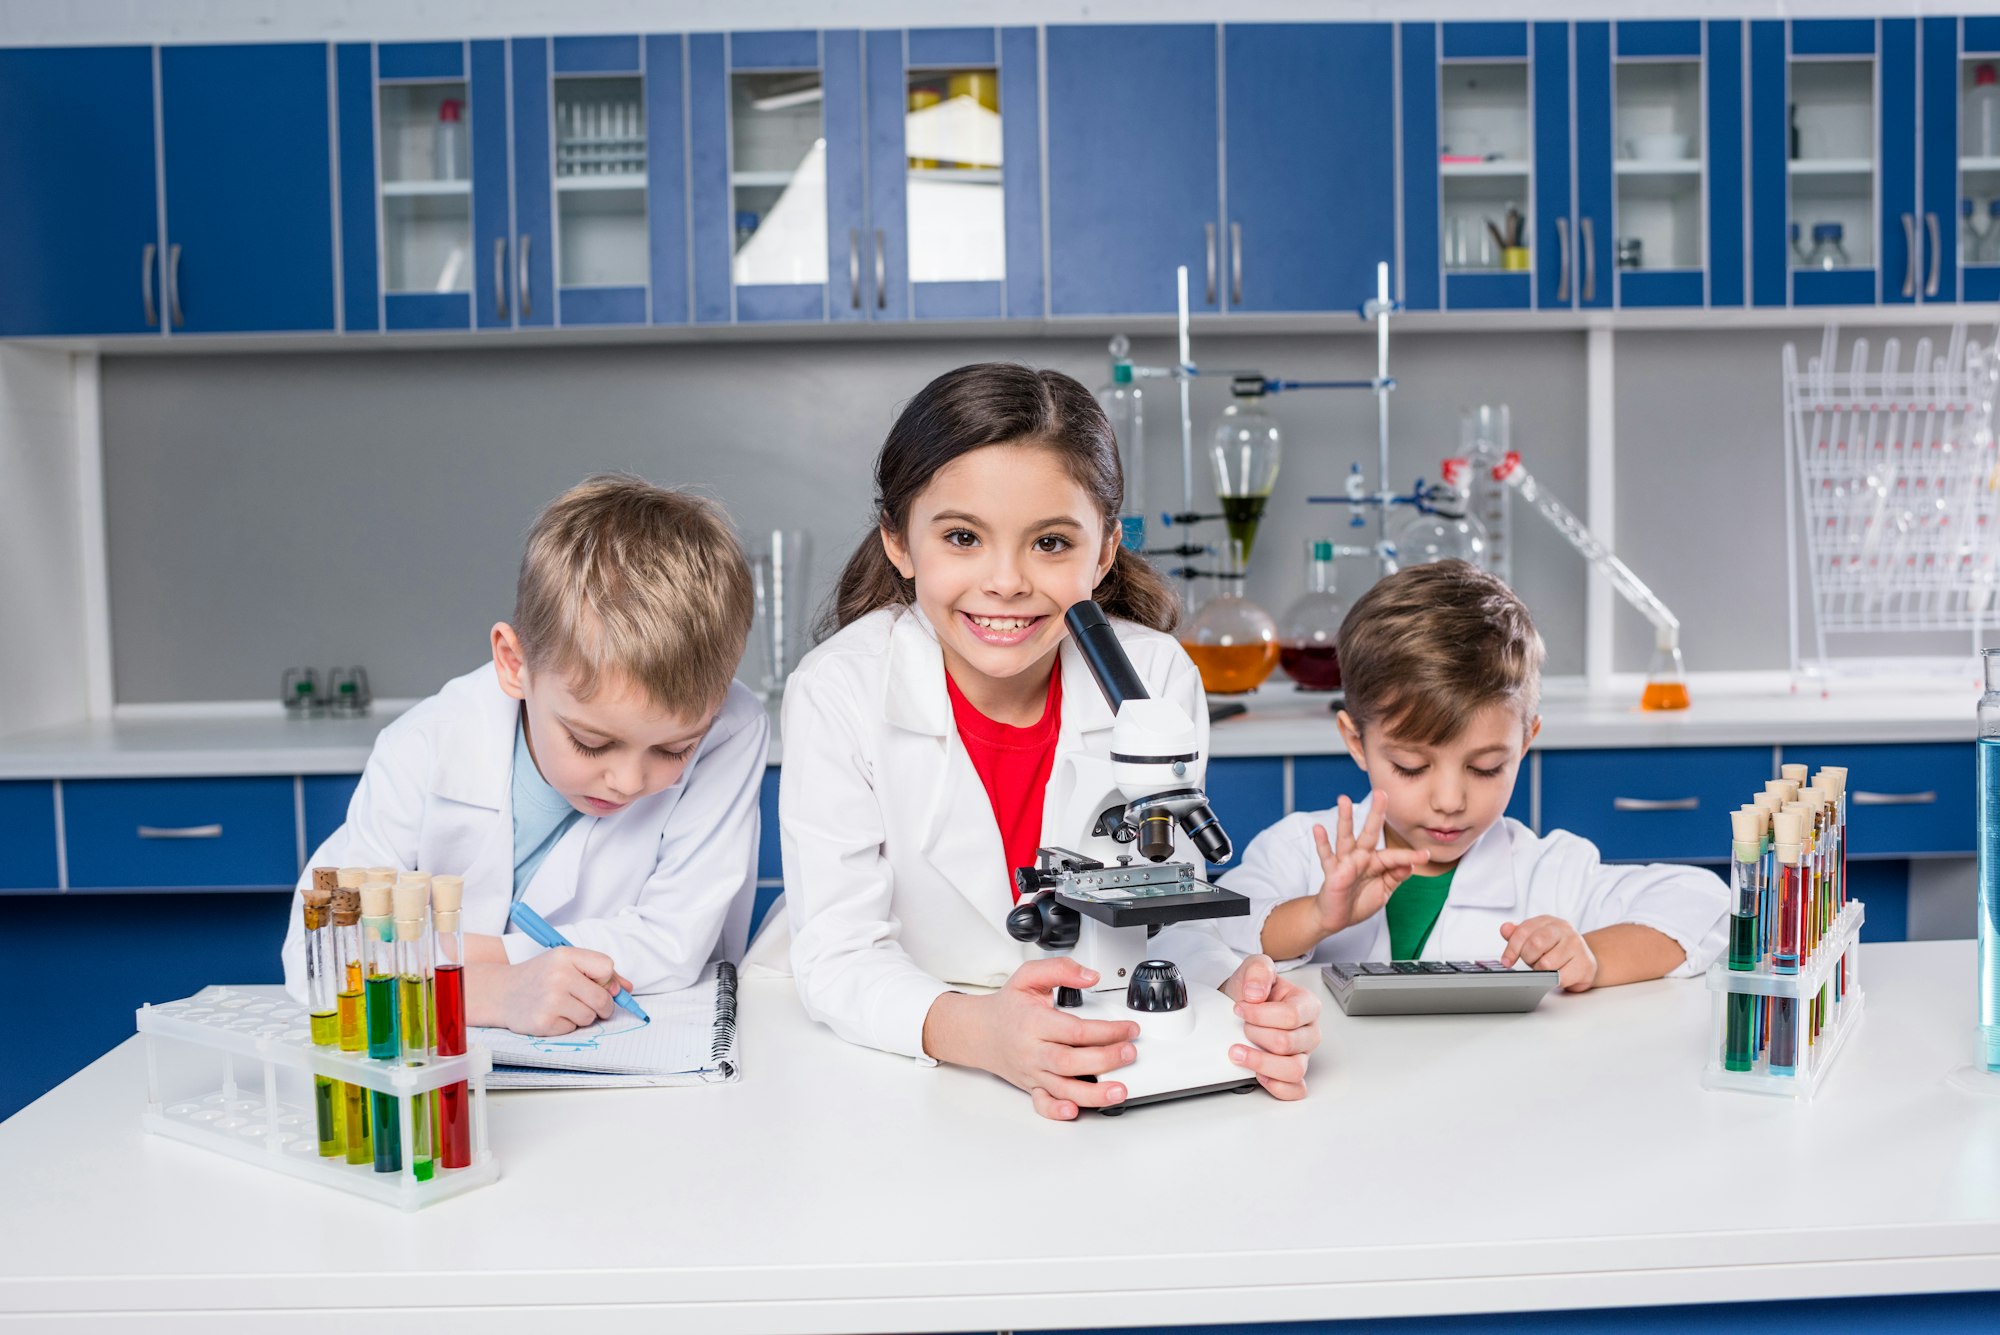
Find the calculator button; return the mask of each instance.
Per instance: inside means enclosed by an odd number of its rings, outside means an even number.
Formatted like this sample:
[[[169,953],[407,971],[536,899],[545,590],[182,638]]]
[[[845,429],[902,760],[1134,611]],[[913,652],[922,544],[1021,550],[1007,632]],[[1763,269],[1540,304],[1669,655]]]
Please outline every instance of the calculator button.
[[[1423,972],[1433,974],[1452,972],[1451,966],[1447,963],[1439,961],[1420,961],[1420,967]]]
[[[1462,961],[1449,962],[1449,969],[1456,973],[1474,974],[1482,972],[1478,963]]]
[[[1377,962],[1362,963],[1359,967],[1363,973],[1370,975],[1383,975],[1390,974],[1395,971],[1390,964]]]
[[[1354,966],[1343,963],[1337,963],[1329,966],[1331,972],[1338,978],[1344,980],[1351,980],[1354,976]]]
[[[1421,972],[1419,964],[1413,961],[1395,961],[1391,967],[1394,972],[1400,974],[1415,974]]]

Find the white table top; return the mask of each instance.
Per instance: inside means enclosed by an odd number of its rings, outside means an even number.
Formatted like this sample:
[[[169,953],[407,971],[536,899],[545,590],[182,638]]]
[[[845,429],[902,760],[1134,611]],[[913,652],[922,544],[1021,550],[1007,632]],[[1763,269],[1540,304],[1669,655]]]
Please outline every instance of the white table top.
[[[1552,688],[1543,702],[1543,730],[1537,745],[1545,749],[1939,741],[1973,740],[1977,692],[1930,685],[1907,690],[1866,683],[1842,688],[1829,698],[1775,684],[1761,687],[1695,687],[1693,708],[1675,713],[1643,713],[1636,708],[1636,692],[1615,696]],[[65,724],[0,737],[0,779],[360,773],[377,733],[401,711],[399,706],[381,706],[363,719],[286,719],[277,705]],[[1301,693],[1281,681],[1241,700],[1250,713],[1225,720],[1212,730],[1211,755],[1225,757],[1344,754],[1326,697]],[[769,762],[780,763],[782,750],[774,710]]]
[[[1296,1105],[1228,1094],[1062,1125],[1037,1120],[1025,1097],[980,1072],[932,1068],[850,1046],[805,1019],[787,979],[746,980],[742,993],[746,1079],[732,1087],[501,1094],[491,1110],[501,1181],[411,1216],[141,1132],[144,1057],[130,1041],[0,1127],[0,1315],[172,1313],[148,1330],[269,1329],[282,1316],[367,1305],[369,1331],[420,1331],[437,1311],[480,1305],[483,1331],[546,1331],[553,1317],[587,1315],[591,1332],[894,1331],[1239,1322],[2000,1289],[2000,1102],[1961,1094],[1944,1077],[1974,1052],[1974,948],[1964,941],[1866,947],[1867,1013],[1815,1104],[1702,1090],[1697,1077],[1710,1043],[1710,997],[1701,982],[1663,982],[1547,1000],[1533,1016],[1348,1019],[1330,1006],[1310,1099]]]

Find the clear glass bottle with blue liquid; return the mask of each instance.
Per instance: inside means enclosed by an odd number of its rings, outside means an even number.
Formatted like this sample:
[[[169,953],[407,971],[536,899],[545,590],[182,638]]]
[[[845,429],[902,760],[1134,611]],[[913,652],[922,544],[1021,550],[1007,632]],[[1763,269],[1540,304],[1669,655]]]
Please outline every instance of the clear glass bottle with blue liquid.
[[[1978,921],[1977,930],[1979,1009],[1983,1063],[1987,1071],[2000,1078],[2000,649],[1986,649],[1983,655],[1985,690],[1978,705],[1977,820]]]

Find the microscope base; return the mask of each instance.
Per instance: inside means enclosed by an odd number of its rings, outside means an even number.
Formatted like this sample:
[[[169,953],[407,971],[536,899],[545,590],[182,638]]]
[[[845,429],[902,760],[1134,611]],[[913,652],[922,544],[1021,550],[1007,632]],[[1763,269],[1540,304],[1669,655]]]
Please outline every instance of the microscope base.
[[[1119,1107],[1101,1110],[1114,1115],[1126,1107],[1227,1090],[1243,1092],[1257,1087],[1254,1074],[1229,1059],[1231,1045],[1248,1044],[1230,998],[1215,989],[1192,993],[1187,1010],[1160,1014],[1137,1013],[1127,1008],[1123,989],[1084,994],[1083,1005],[1069,1012],[1083,1019],[1138,1022],[1141,1027],[1136,1061],[1102,1078],[1125,1084],[1128,1097]]]

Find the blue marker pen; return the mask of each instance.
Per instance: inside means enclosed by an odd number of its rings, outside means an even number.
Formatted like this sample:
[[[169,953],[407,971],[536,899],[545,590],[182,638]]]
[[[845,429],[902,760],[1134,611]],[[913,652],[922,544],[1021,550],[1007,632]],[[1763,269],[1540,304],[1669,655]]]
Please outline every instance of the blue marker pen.
[[[573,945],[538,914],[523,903],[515,902],[510,912],[510,918],[522,931],[538,944],[546,948],[565,947]],[[614,1002],[644,1023],[650,1023],[650,1018],[624,988],[614,990]]]

